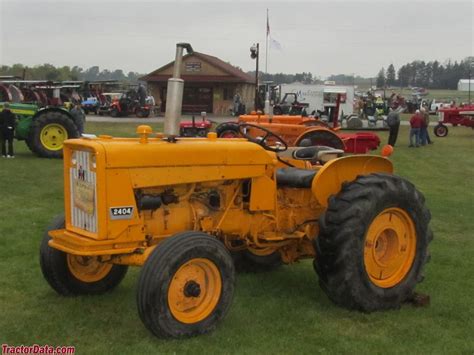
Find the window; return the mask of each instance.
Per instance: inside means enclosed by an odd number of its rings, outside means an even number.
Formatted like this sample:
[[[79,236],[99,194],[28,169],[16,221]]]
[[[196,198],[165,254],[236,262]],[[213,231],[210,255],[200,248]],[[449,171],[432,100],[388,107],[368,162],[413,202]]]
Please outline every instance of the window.
[[[223,100],[233,100],[233,89],[226,87],[227,88],[223,88]]]

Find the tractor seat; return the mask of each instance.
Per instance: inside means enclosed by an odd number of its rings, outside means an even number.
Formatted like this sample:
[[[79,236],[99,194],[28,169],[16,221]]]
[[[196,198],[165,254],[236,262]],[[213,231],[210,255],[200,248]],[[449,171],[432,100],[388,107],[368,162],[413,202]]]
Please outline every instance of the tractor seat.
[[[312,184],[313,179],[316,174],[316,170],[309,170],[289,167],[287,168],[281,168],[277,170],[276,175],[277,185],[295,188],[310,188]]]

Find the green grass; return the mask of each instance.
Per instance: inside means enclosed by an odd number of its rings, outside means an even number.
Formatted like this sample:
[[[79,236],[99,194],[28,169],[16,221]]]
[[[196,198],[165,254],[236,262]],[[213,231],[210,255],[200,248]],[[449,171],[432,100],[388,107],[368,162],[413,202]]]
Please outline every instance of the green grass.
[[[17,158],[13,160],[0,159],[0,315],[0,343],[74,345],[79,353],[142,353],[182,353],[205,354],[221,353],[256,354],[339,353],[474,353],[474,309],[472,301],[474,292],[474,221],[473,217],[474,201],[474,131],[461,127],[451,128],[447,138],[435,140],[435,145],[408,149],[408,129],[402,125],[399,140],[393,158],[397,173],[409,179],[424,193],[433,217],[431,225],[436,236],[431,245],[432,258],[426,269],[426,278],[417,291],[431,295],[431,305],[423,309],[405,305],[400,310],[367,314],[345,310],[332,304],[318,287],[317,278],[309,260],[281,268],[274,272],[238,275],[235,298],[229,315],[213,334],[182,340],[164,340],[153,338],[138,318],[135,302],[136,283],[139,269],[132,268],[121,285],[112,293],[97,297],[64,298],[56,295],[43,279],[38,262],[39,246],[44,228],[54,216],[62,211],[62,161],[36,158],[29,153],[22,142],[16,142]],[[134,136],[135,124],[88,124],[88,132]],[[384,131],[380,136],[385,143],[387,135]]]

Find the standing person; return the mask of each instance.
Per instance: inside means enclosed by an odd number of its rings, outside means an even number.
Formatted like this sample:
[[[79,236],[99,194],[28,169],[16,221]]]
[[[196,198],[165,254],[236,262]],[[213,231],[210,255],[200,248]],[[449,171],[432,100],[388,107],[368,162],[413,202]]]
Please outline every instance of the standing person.
[[[422,116],[423,120],[421,130],[420,128],[420,133],[421,145],[432,144],[433,144],[432,140],[430,139],[428,130],[429,126],[430,116],[429,118],[429,113],[427,109],[424,108],[420,111],[422,111]]]
[[[410,122],[411,129],[410,130],[410,143],[409,147],[415,147],[413,146],[419,147],[420,145],[420,129],[422,125],[423,120],[420,113],[420,110],[416,110],[415,114],[411,117]],[[415,146],[413,143],[413,137],[415,137]]]
[[[394,147],[397,139],[399,130],[400,122],[400,118],[399,113],[393,110],[388,114],[386,121],[390,131],[389,130],[389,135],[388,144]]]
[[[147,93],[145,87],[144,88],[143,84],[139,84],[137,92],[140,104],[141,107],[145,106],[146,102]]]
[[[0,114],[0,139],[2,147],[2,156],[5,158],[14,158],[13,143],[15,126],[16,124],[16,117],[10,109],[8,103],[5,103],[2,111]],[[7,150],[7,142],[8,144],[8,153]]]
[[[84,111],[82,109],[80,104],[76,104],[71,110],[70,112],[81,136],[84,131],[84,127],[86,118]]]
[[[240,115],[241,108],[241,98],[239,92],[236,92],[236,93],[233,98],[233,110],[234,116],[236,116]]]

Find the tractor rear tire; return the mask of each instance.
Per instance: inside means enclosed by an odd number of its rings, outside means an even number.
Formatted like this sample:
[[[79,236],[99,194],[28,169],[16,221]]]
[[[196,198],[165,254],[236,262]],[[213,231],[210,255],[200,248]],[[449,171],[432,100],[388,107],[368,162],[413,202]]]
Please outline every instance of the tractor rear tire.
[[[423,195],[409,182],[397,176],[386,174],[372,174],[365,176],[360,176],[353,182],[344,184],[340,193],[336,196],[331,196],[327,210],[320,217],[320,233],[315,242],[316,258],[313,264],[319,277],[319,284],[332,301],[344,307],[368,312],[380,310],[398,308],[413,296],[416,285],[423,280],[423,267],[429,259],[428,243],[434,238],[428,225],[431,217],[429,210],[425,207]]]
[[[351,115],[347,120],[347,128],[352,129],[359,129],[363,128],[363,123],[361,118],[355,115]]]
[[[34,153],[41,157],[50,158],[62,158],[63,152],[63,143],[65,139],[76,138],[80,136],[78,129],[73,120],[66,115],[55,111],[51,111],[41,115],[33,121],[27,140],[27,144]]]
[[[226,122],[217,126],[216,129],[217,136],[220,138],[234,138],[241,137],[239,130],[239,127],[237,123],[230,122]]]
[[[343,141],[337,134],[332,131],[328,129],[319,129],[321,130],[316,130],[308,132],[299,138],[297,142],[295,142],[295,146],[301,146],[303,140],[309,139],[311,142],[311,146],[317,146],[315,145],[326,146],[331,147],[337,149],[345,150],[345,146]]]
[[[158,245],[148,258],[140,274],[137,291],[137,303],[139,315],[146,328],[159,337],[171,337],[175,338],[194,336],[212,331],[228,312],[232,303],[235,280],[235,271],[232,256],[220,241],[202,232],[189,231],[177,234],[167,239]]]
[[[40,266],[44,277],[51,287],[59,294],[65,296],[102,294],[115,288],[122,280],[126,274],[128,266],[102,263],[96,257],[81,257],[72,255],[51,247],[48,243],[51,238],[48,234],[48,231],[65,228],[65,222],[64,213],[55,217],[46,231],[42,240],[40,250]]]
[[[310,121],[306,121],[302,124],[305,126],[310,127],[322,127],[327,128],[329,127],[328,124],[322,121],[318,120],[312,120]]]

